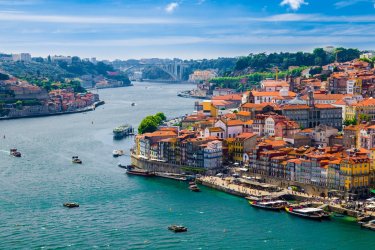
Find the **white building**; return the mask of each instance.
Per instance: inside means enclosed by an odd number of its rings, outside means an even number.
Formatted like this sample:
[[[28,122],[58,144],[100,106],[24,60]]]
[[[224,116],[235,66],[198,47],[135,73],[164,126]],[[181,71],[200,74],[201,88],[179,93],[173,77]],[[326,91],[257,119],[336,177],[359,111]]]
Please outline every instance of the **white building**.
[[[54,55],[56,56],[52,56],[51,59],[52,62],[65,62],[69,64],[73,63],[72,62],[72,57],[68,56],[60,56]]]
[[[195,73],[189,75],[189,82],[199,83],[199,82],[211,80],[213,78],[217,77],[217,72],[214,70],[197,70],[193,72]]]
[[[271,136],[274,136],[275,134],[275,121],[273,117],[269,117],[265,119],[264,132],[264,134]]]
[[[224,130],[220,127],[208,127],[204,130],[204,134],[203,137],[208,137],[215,136],[221,139],[224,139]]]
[[[239,120],[230,120],[224,121],[220,120],[215,123],[215,127],[221,127],[224,132],[224,139],[229,138],[234,138],[238,135],[242,133],[243,133],[243,122]]]
[[[12,54],[12,59],[13,61],[17,61],[30,62],[31,60],[31,54],[27,53],[21,53],[19,54]]]
[[[208,169],[212,169],[221,167],[222,165],[222,157],[223,159],[222,150],[222,142],[218,140],[216,140],[207,143],[207,147],[204,148],[203,156],[204,158],[204,168]]]

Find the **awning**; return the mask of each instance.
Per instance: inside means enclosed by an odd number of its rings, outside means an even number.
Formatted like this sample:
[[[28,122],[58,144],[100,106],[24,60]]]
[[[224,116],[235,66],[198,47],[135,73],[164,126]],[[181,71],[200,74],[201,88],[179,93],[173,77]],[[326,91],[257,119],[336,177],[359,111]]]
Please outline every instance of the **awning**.
[[[371,189],[370,192],[375,194],[375,189]]]

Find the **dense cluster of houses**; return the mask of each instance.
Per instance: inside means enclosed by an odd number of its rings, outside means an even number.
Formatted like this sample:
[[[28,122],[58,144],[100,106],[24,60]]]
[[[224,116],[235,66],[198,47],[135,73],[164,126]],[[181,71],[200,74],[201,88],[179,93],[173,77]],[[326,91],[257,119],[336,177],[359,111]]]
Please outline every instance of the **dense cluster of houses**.
[[[0,94],[1,98],[5,103],[1,106],[2,110],[7,110],[7,117],[19,117],[50,114],[64,112],[68,112],[77,111],[92,106],[94,103],[99,101],[99,96],[90,92],[86,93],[74,93],[73,89],[59,89],[48,92],[44,89],[13,77],[8,80],[0,81]]]
[[[147,160],[164,162],[179,166],[189,166],[210,169],[220,169],[232,163],[236,163],[256,174],[304,184],[361,194],[368,192],[368,188],[374,183],[375,135],[375,127],[372,123],[375,118],[375,102],[370,79],[375,78],[375,70],[370,68],[370,64],[357,60],[344,63],[336,63],[325,66],[321,74],[281,80],[267,79],[261,82],[259,88],[242,93],[227,93],[215,96],[211,99],[195,103],[195,111],[192,115],[186,116],[179,127],[160,127],[158,131],[137,136],[133,155]],[[327,80],[323,81],[323,74],[328,75]],[[353,125],[345,124],[349,119]]]

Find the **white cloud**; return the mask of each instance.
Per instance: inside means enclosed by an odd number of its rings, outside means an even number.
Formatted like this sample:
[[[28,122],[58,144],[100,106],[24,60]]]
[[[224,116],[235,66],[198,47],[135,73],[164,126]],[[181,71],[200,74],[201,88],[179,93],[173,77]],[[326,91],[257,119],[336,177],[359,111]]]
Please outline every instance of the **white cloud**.
[[[308,3],[303,0],[283,0],[280,4],[281,6],[288,5],[289,5],[291,9],[296,10],[298,10],[301,6],[302,5],[307,5]]]
[[[0,11],[0,21],[21,22],[29,22],[52,23],[82,24],[141,24],[180,24],[187,23],[191,24],[197,22],[189,20],[181,19],[164,18],[134,17],[126,17],[92,16],[76,16],[54,15],[38,15],[21,12]]]
[[[176,10],[179,5],[177,2],[171,2],[173,3],[169,3],[165,8],[165,11],[168,13],[172,13]]]

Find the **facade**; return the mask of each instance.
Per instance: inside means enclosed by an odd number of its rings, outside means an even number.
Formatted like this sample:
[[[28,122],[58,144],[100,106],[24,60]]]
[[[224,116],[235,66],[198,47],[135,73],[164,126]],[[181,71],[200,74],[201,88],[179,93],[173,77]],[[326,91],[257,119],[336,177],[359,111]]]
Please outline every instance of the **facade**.
[[[218,140],[216,141],[212,141],[207,143],[207,147],[204,148],[203,153],[203,159],[204,157],[203,163],[203,167],[206,169],[211,169],[220,168],[222,165],[223,157],[222,142]]]

